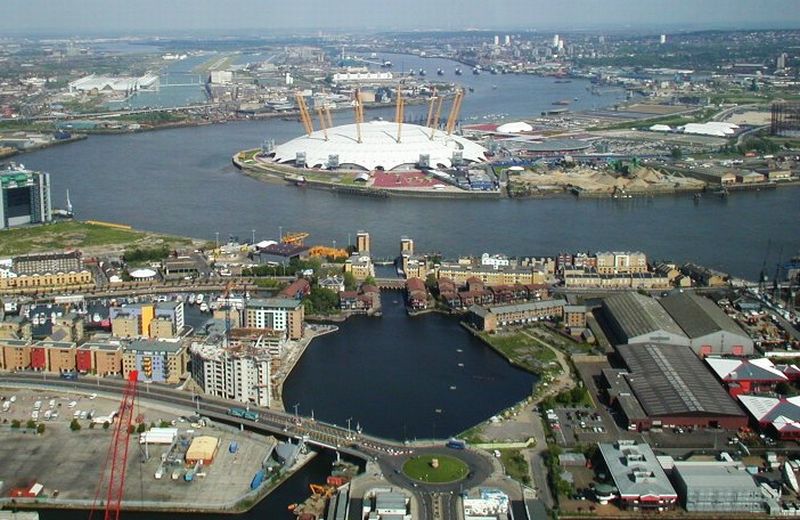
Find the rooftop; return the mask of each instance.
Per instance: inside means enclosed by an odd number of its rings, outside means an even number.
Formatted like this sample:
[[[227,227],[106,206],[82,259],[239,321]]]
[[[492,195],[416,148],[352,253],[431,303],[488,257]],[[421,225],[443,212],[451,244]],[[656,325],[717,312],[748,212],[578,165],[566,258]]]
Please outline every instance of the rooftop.
[[[250,308],[273,309],[283,308],[294,309],[302,305],[302,301],[293,299],[283,298],[263,298],[259,299],[252,299],[247,302],[247,307]]]
[[[758,487],[752,476],[743,469],[729,463],[715,462],[687,462],[675,461],[674,466],[677,473],[689,489],[696,491],[702,489],[711,490],[723,488],[728,492],[740,491],[758,491]]]
[[[671,498],[677,498],[677,494],[657,460],[655,455],[649,445],[645,443],[636,444],[635,441],[620,441],[613,444],[602,443],[598,444],[600,451],[618,490],[622,497],[636,497],[649,496]]]
[[[139,352],[155,352],[176,353],[181,351],[184,347],[181,343],[177,342],[155,341],[151,340],[137,339],[129,342],[124,349]]]
[[[640,403],[649,416],[701,415],[740,416],[745,415],[689,347],[665,344],[646,343],[633,345],[618,345],[616,348],[631,372],[628,381]]]
[[[747,335],[718,305],[708,298],[687,292],[679,292],[661,299],[661,304],[677,323],[689,338],[697,338],[720,331],[724,331],[733,334],[747,337]]]
[[[635,337],[661,330],[674,335],[681,336],[686,336],[679,326],[659,303],[654,299],[636,292],[628,291],[608,297],[604,300],[604,304],[612,314],[628,338]]]

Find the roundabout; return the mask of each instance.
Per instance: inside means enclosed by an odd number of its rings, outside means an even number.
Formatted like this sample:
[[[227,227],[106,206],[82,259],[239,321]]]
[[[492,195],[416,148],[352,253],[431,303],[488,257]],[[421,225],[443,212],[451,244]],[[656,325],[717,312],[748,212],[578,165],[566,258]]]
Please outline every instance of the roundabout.
[[[447,455],[434,453],[416,456],[408,459],[402,466],[402,471],[405,476],[414,481],[429,484],[451,484],[463,480],[469,475],[470,471],[469,466],[464,462],[457,458]]]

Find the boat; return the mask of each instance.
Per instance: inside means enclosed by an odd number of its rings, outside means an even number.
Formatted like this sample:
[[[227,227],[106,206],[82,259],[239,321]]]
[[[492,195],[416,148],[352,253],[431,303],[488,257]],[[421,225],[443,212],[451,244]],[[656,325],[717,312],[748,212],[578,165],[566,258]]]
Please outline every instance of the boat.
[[[490,73],[493,75],[497,75],[499,72],[497,68],[493,67],[490,69]]]
[[[463,72],[461,68],[456,68],[455,71],[455,75],[460,76],[464,73]]]
[[[566,99],[561,99],[563,100],[556,101],[552,103],[554,105],[565,106],[570,104],[571,102],[570,100]]]
[[[423,77],[426,76],[426,71],[424,69],[420,69],[419,72],[419,76]]]
[[[475,75],[479,75],[481,71],[480,72],[480,68],[476,66],[472,69],[472,73]]]
[[[39,321],[38,315],[35,315],[32,319],[32,325],[37,326],[40,324]]]
[[[388,61],[384,61],[381,66],[384,68],[391,68],[392,66],[392,62],[387,60]]]
[[[205,296],[201,293],[198,293],[195,298],[195,302],[199,305],[203,303],[204,297]]]
[[[209,310],[209,305],[205,302],[201,302],[199,310],[202,312],[208,312]]]
[[[102,320],[102,318],[100,314],[96,312],[95,312],[92,317],[93,324],[94,323],[100,323]]]
[[[188,303],[191,305],[195,304],[196,298],[197,297],[193,294],[190,294],[188,298]]]
[[[493,84],[492,87],[492,89],[497,89],[497,85],[495,84]]]
[[[442,76],[444,75],[444,71],[440,68],[438,69],[437,70],[437,74],[438,76]]]
[[[469,88],[468,86],[468,90],[470,93],[474,92],[474,88],[470,86]]]

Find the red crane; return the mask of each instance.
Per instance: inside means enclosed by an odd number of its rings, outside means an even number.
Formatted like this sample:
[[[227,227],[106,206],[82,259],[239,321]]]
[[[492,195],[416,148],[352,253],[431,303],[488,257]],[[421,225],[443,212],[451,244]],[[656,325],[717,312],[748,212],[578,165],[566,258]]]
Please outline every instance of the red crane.
[[[105,464],[99,478],[92,507],[89,516],[91,520],[98,507],[103,501],[99,500],[101,491],[105,482],[105,473],[110,467],[110,475],[107,482],[108,486],[106,492],[104,520],[119,520],[122,496],[123,498],[131,426],[133,422],[133,417],[136,395],[138,376],[138,372],[134,370],[130,372],[117,415],[117,420],[107,454]],[[141,422],[141,417],[137,417],[137,422]]]

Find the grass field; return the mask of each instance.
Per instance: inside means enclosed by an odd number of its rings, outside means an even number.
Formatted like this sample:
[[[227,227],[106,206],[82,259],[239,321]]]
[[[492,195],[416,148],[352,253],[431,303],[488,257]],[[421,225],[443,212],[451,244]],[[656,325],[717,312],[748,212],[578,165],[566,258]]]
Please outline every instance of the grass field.
[[[501,461],[508,475],[515,480],[526,485],[530,484],[529,464],[519,449],[500,449]]]
[[[466,477],[469,472],[468,466],[460,460],[450,456],[437,454],[414,457],[407,461],[403,467],[403,472],[409,477],[415,480],[428,483],[449,483],[459,481]],[[433,459],[438,459],[438,468],[433,468],[432,463]]]
[[[520,332],[514,332],[512,333],[503,333],[493,334],[481,333],[481,338],[502,353],[512,361],[523,368],[532,372],[540,372],[542,366],[556,360],[556,356],[551,350],[544,347],[526,335]]]
[[[160,235],[122,228],[72,221],[64,221],[55,223],[4,230],[0,231],[0,256],[10,256],[38,252],[53,251],[77,248],[81,249],[104,246],[124,246],[136,244],[152,244],[187,245],[191,243],[191,239]]]

